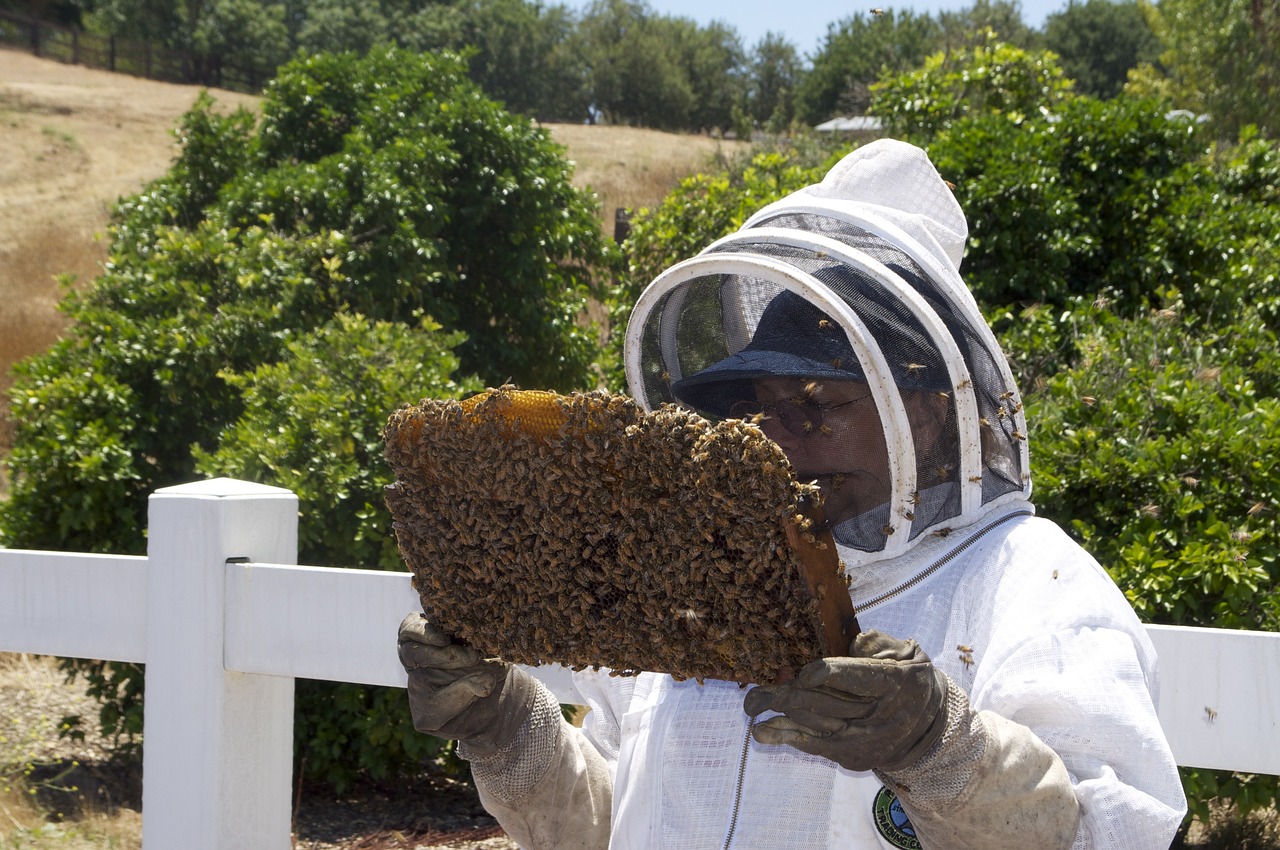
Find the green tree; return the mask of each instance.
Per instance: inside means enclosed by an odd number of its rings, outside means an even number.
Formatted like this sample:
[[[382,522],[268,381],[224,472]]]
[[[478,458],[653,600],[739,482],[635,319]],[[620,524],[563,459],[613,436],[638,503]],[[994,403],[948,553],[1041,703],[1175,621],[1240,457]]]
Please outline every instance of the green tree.
[[[374,457],[378,435],[393,406],[429,394],[452,396],[480,380],[567,389],[594,385],[595,331],[580,321],[587,296],[610,259],[590,198],[572,187],[562,150],[541,130],[501,109],[466,78],[463,61],[384,48],[366,56],[326,55],[287,64],[268,91],[259,123],[246,111],[220,116],[205,97],[182,119],[180,155],[168,174],[119,206],[111,232],[110,260],[102,277],[63,305],[74,324],[57,346],[20,366],[12,394],[11,496],[0,508],[0,546],[141,553],[147,496],[159,487],[190,480],[201,471],[233,471],[295,488],[304,499],[300,557],[307,563],[390,566],[387,522],[376,491],[382,471]],[[391,772],[413,762],[408,746],[383,748],[383,736],[402,733],[407,716],[386,693],[360,689],[330,699],[300,690],[298,728],[315,737],[307,762],[310,771],[342,784],[358,769]],[[139,731],[141,679],[136,668],[87,666],[110,733]],[[378,364],[406,358],[384,376]],[[280,421],[294,413],[301,418],[283,430]]]
[[[1102,98],[1114,97],[1123,89],[1129,70],[1143,63],[1156,63],[1160,53],[1160,44],[1135,0],[1116,2],[1112,0],[1071,0],[1065,9],[1048,16],[1044,28],[1044,46],[1057,54],[1064,73],[1075,82],[1076,92]]]
[[[564,6],[545,7],[522,0],[466,0],[447,8],[460,19],[461,25],[453,39],[442,46],[457,50],[471,49],[468,59],[471,77],[490,96],[500,101],[510,110],[549,120],[581,121],[586,117],[588,108],[584,63],[571,43],[574,32],[573,20]],[[424,15],[434,7],[428,6],[420,14]]]
[[[797,92],[804,74],[803,66],[795,46],[778,33],[768,32],[751,50],[747,64],[746,100],[748,113],[755,125],[768,127],[776,132],[788,127],[795,118]]]
[[[801,119],[811,124],[820,123],[838,115],[860,115],[865,113],[871,99],[871,86],[882,73],[898,73],[917,66],[939,46],[939,31],[936,23],[930,16],[887,10],[879,14],[855,14],[829,27],[824,44],[812,59],[812,68],[802,81],[798,94],[798,108]]]
[[[284,5],[279,3],[264,4],[254,0],[211,0],[192,29],[191,42],[198,55],[205,57],[212,67],[220,69],[226,67],[253,69],[263,74],[263,82],[275,73],[276,68],[289,58],[290,50]]]
[[[388,40],[392,25],[376,3],[371,4],[357,0],[313,0],[307,6],[306,17],[297,34],[298,48],[308,54],[349,51],[365,53],[378,43]]]
[[[887,73],[873,86],[874,100],[868,112],[881,118],[888,133],[919,138],[929,138],[963,116],[997,112],[1013,117],[1035,115],[1055,109],[1071,92],[1071,81],[1066,78],[1052,53],[1026,50],[999,41],[989,30],[983,42],[962,50],[932,54],[918,69],[896,75]]]
[[[589,68],[589,82],[592,105],[608,124],[632,124],[663,129],[683,129],[689,125],[694,107],[694,92],[669,39],[672,30],[642,2],[631,0],[595,0],[579,23],[580,48]]]
[[[1027,49],[1035,47],[1035,35],[1023,20],[1020,3],[1015,0],[976,0],[972,6],[955,12],[939,12],[938,23],[942,34],[940,46],[947,50],[970,48],[987,40],[987,32],[993,32],[1003,42]]]
[[[1275,138],[1280,132],[1280,4],[1272,0],[1231,0],[1222,3],[1205,0],[1164,0],[1157,6],[1141,0],[1141,7],[1164,49],[1159,61],[1165,70],[1176,105],[1210,116],[1220,138],[1233,140],[1245,125],[1256,124],[1265,136]]]
[[[667,19],[665,25],[672,32],[675,51],[692,93],[693,103],[686,129],[702,132],[728,129],[731,125],[734,106],[742,101],[744,95],[746,57],[735,29],[717,21],[702,28],[690,19]]]
[[[178,4],[173,0],[98,0],[85,17],[85,24],[90,31],[104,35],[146,42],[171,47],[181,43],[183,20]]]

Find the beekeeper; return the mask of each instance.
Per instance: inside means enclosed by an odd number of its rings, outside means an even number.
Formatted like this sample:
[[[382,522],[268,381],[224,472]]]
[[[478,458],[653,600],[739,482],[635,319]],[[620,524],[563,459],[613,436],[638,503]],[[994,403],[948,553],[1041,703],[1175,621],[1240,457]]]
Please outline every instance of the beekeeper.
[[[486,807],[524,848],[1007,848],[1167,848],[1186,810],[1177,770],[1155,714],[1156,655],[1131,607],[1100,566],[1052,523],[1033,516],[1024,411],[1003,355],[958,273],[967,225],[949,190],[921,149],[881,140],[848,154],[823,180],[761,210],[737,232],[659,276],[638,300],[626,336],[627,374],[631,392],[644,408],[680,402],[708,416],[753,420],[782,447],[800,479],[819,481],[862,629],[845,656],[814,661],[788,682],[743,688],[736,683],[578,672],[574,683],[591,708],[580,730],[562,720],[554,696],[520,668],[483,660],[414,614],[401,623],[400,646],[416,728],[460,741]]]

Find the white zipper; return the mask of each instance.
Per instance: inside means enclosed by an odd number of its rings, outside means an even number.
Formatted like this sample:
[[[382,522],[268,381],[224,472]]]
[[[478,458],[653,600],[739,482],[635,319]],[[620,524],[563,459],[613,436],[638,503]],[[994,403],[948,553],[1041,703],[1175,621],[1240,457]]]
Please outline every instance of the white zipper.
[[[745,771],[752,731],[757,719],[753,716],[749,720],[745,734],[738,772],[735,794],[731,818],[726,838],[722,850],[729,850],[736,830],[736,824],[739,812],[745,776]]]
[[[1032,516],[1034,512],[1024,510],[1008,514],[993,521],[975,533],[959,545],[945,554],[922,571],[901,585],[864,603],[854,605],[856,612],[860,613],[891,599],[920,583],[954,558],[987,533],[1001,524],[1017,517]]]

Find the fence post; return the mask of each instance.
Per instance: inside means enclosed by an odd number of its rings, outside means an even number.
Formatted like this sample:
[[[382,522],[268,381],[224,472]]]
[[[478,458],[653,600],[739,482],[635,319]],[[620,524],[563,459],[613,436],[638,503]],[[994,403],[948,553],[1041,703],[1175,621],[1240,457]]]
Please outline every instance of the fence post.
[[[293,678],[229,672],[224,669],[224,586],[227,560],[242,559],[285,564],[296,564],[298,500],[291,491],[229,479],[216,479],[157,490],[149,500],[147,633],[144,732],[143,848],[153,850],[181,847],[190,850],[287,850],[290,846]]]

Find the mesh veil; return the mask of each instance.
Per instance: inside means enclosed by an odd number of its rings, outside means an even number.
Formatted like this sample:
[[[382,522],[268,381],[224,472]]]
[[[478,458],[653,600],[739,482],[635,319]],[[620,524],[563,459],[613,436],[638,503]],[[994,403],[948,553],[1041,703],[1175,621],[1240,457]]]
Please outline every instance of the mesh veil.
[[[874,559],[903,551],[923,534],[969,524],[995,502],[1026,498],[1030,488],[1021,405],[1003,356],[957,271],[956,229],[964,226],[942,201],[951,199],[935,170],[923,157],[893,157],[875,160],[877,186],[927,185],[928,209],[912,211],[910,198],[894,197],[889,204],[868,203],[858,177],[866,171],[858,162],[841,163],[832,173],[845,183],[808,188],[764,209],[738,231],[660,275],[639,299],[628,329],[627,366],[632,395],[647,409],[678,402],[711,417],[754,417],[786,451],[799,477],[822,483],[837,541]],[[851,404],[839,413],[834,406],[856,395],[866,397],[861,414]],[[876,143],[851,154],[845,161],[866,158]]]

